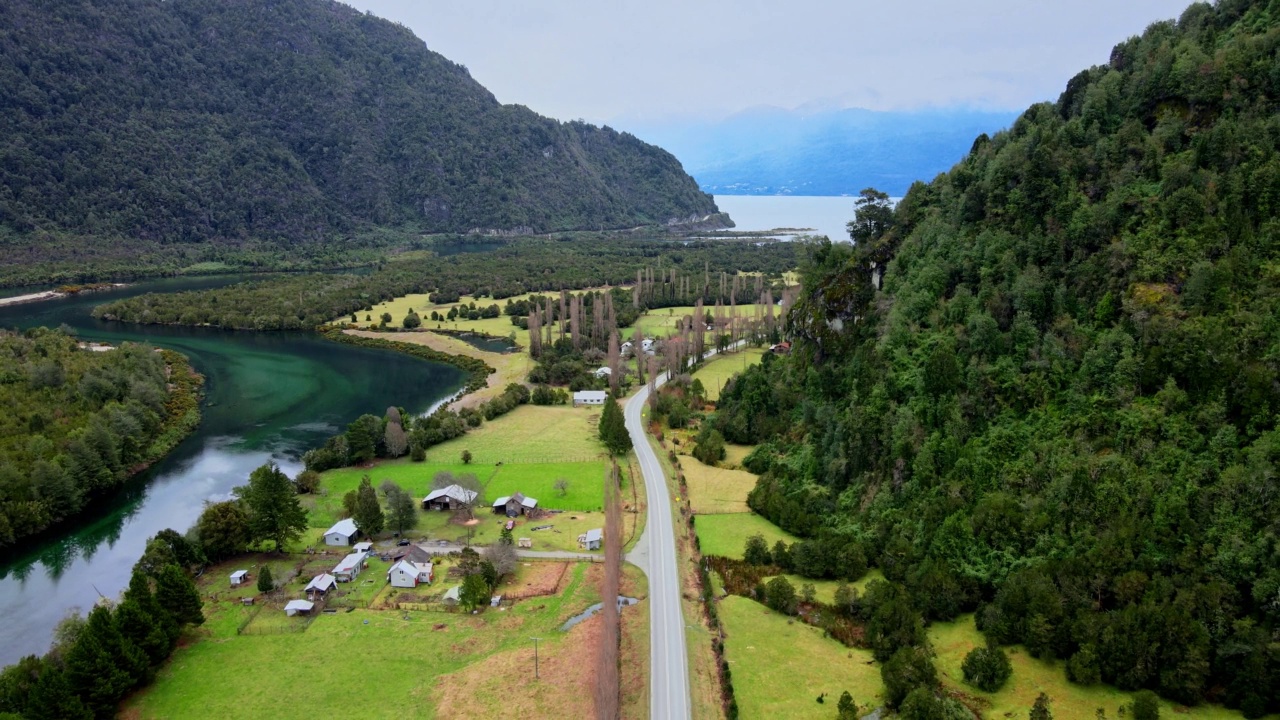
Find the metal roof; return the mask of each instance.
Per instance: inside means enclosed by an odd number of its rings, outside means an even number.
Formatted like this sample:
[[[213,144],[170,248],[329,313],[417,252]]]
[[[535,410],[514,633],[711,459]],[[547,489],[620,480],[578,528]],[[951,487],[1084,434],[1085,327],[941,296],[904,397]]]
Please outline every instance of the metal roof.
[[[598,541],[602,540],[602,529],[591,529],[586,532],[586,538],[587,542]]]
[[[306,591],[317,590],[322,592],[326,592],[336,585],[337,579],[332,575],[327,573],[323,573],[315,576],[305,588]]]
[[[474,501],[477,495],[475,491],[468,490],[458,485],[454,484],[443,488],[435,490],[430,493],[424,498],[424,502],[428,502],[436,499],[440,497],[448,497],[464,503],[470,503]]]
[[[334,524],[325,534],[326,535],[337,533],[348,537],[355,536],[358,531],[354,519],[350,518],[346,518]]]

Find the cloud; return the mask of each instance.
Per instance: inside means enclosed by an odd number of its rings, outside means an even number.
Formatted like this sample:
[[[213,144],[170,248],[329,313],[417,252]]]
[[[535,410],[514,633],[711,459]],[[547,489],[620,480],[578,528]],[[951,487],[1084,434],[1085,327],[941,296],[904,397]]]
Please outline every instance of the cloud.
[[[893,110],[949,106],[1014,109],[1057,96],[1070,77],[1085,67],[1106,62],[1112,46],[1159,20],[1178,17],[1188,0],[1079,0],[1069,3],[1044,3],[1033,0],[876,0],[540,0],[534,4],[504,0],[349,0],[351,5],[408,26],[434,50],[464,65],[504,103],[518,103],[560,119],[582,118],[598,122],[676,116],[721,116],[763,104],[790,108],[821,102]]]

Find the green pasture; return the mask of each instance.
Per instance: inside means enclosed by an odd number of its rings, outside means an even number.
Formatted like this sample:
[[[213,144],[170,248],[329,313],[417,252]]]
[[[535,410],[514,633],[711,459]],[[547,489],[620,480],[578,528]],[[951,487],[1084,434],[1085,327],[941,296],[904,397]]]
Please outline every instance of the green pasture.
[[[771,549],[776,540],[783,540],[789,544],[795,542],[796,538],[755,513],[695,515],[695,529],[698,537],[702,555],[715,555],[732,558],[742,559],[746,539],[757,533],[762,533]]]

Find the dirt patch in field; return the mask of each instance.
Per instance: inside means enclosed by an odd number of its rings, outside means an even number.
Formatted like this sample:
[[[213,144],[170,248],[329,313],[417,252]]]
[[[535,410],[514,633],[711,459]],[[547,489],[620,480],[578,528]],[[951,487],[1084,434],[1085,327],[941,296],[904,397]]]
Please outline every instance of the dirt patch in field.
[[[594,616],[574,627],[560,642],[540,642],[538,650],[538,679],[534,674],[534,646],[498,653],[459,671],[439,677],[432,693],[432,702],[439,718],[504,718],[519,719],[532,717],[583,718],[594,716],[592,672],[600,626],[599,616]]]
[[[514,600],[558,594],[569,576],[567,563],[533,562],[522,566],[515,584],[505,586],[499,592],[506,598]]]

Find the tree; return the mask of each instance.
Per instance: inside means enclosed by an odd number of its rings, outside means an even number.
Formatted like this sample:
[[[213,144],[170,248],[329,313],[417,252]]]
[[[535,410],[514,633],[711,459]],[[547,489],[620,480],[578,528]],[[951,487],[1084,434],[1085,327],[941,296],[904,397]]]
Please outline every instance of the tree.
[[[759,566],[764,566],[772,563],[772,558],[769,551],[767,543],[763,535],[759,533],[755,533],[747,538],[744,549],[744,561],[749,564]]]
[[[147,657],[151,665],[157,665],[170,655],[172,648],[169,636],[160,618],[147,611],[136,600],[125,599],[116,607],[115,618],[122,635],[140,649]]]
[[[801,588],[800,597],[803,602],[810,605],[814,603],[816,595],[816,589],[813,583],[803,583]]]
[[[490,599],[490,589],[481,573],[478,572],[465,577],[459,595],[459,602],[463,608],[469,611],[488,603]]]
[[[275,586],[269,565],[264,564],[259,574],[256,586],[258,591],[264,593],[270,592],[275,589]]]
[[[1157,695],[1153,692],[1149,690],[1142,690],[1135,694],[1132,706],[1132,714],[1133,720],[1158,720],[1159,716],[1159,703]]]
[[[569,481],[565,478],[558,478],[555,482],[553,486],[561,498],[566,497],[569,486]]]
[[[149,577],[136,569],[131,576],[130,582],[123,595],[122,602],[134,603],[154,621],[164,634],[167,644],[164,654],[165,658],[171,653],[181,634],[181,628],[178,623],[160,603],[152,590]],[[143,644],[138,644],[150,655],[151,651]],[[130,638],[137,642],[137,638]]]
[[[176,565],[168,565],[160,573],[156,580],[155,597],[160,606],[180,625],[201,625],[204,621],[199,593],[188,574]]]
[[[838,715],[836,720],[858,720],[858,708],[849,692],[846,689],[840,696],[837,706]]]
[[[727,454],[724,437],[720,432],[706,424],[697,437],[695,448],[692,453],[694,457],[704,464],[714,466],[725,458]]]
[[[837,587],[833,596],[833,604],[836,609],[844,613],[848,613],[852,611],[852,607],[857,598],[857,591],[845,582],[842,581]]]
[[[378,442],[382,435],[382,423],[381,419],[371,414],[365,414],[348,425],[346,435],[349,451],[349,459],[352,464],[361,464],[372,460],[376,455]]]
[[[893,208],[888,195],[873,188],[866,188],[859,193],[859,198],[855,203],[855,219],[847,224],[847,231],[855,244],[869,243],[882,237],[894,224]]]
[[[598,426],[598,431],[600,439],[610,453],[615,456],[624,455],[631,450],[632,446],[630,435],[626,428],[623,413],[617,402],[612,396],[607,396]]]
[[[503,545],[510,546],[514,545],[513,531],[505,525],[504,526],[500,533],[498,544]]]
[[[1050,699],[1045,693],[1041,692],[1037,697],[1029,714],[1029,720],[1052,720],[1052,713],[1050,709]]]
[[[765,604],[773,610],[790,616],[795,613],[797,601],[794,588],[785,577],[780,576],[772,579],[765,586]]]
[[[464,464],[469,464],[472,462],[473,456],[469,449],[464,449],[461,454],[461,459]]]
[[[95,715],[77,693],[81,689],[70,685],[67,672],[52,663],[46,663],[38,678],[31,688],[22,716],[30,720],[91,720]]]
[[[240,501],[234,500],[207,504],[196,523],[196,534],[207,558],[212,562],[218,562],[245,551],[251,539],[248,513]]]
[[[404,329],[415,329],[421,326],[421,318],[411,309],[402,321]]]
[[[385,518],[376,491],[372,486],[369,476],[364,475],[357,490],[356,503],[352,517],[358,530],[370,538],[381,532],[384,526]]]
[[[921,687],[932,689],[938,685],[936,669],[927,651],[919,647],[909,646],[900,649],[886,662],[880,667],[885,690],[886,703],[892,708],[897,708],[914,689]]]
[[[285,545],[297,539],[307,527],[307,516],[288,477],[273,463],[268,463],[251,472],[248,485],[238,487],[232,492],[244,502],[248,511],[250,535],[254,541],[271,540],[277,551],[282,551]]]
[[[785,572],[789,572],[792,570],[791,555],[787,545],[782,539],[775,542],[771,555],[772,562]]]
[[[319,488],[321,480],[321,474],[313,470],[305,469],[297,475],[294,481],[299,494],[309,494],[313,493]]]
[[[414,528],[418,521],[418,516],[413,498],[397,485],[393,483],[385,491],[387,499],[387,525],[394,529],[397,535],[402,535],[405,531]]]
[[[395,458],[404,455],[408,445],[408,438],[400,422],[388,421],[385,428],[383,442],[388,457]]]
[[[149,672],[147,659],[144,653],[120,633],[110,610],[102,606],[96,606],[89,614],[85,628],[75,644],[68,653],[66,663],[67,680],[97,717],[114,717],[116,704]]]
[[[1012,669],[1009,661],[1002,649],[992,643],[986,646],[973,649],[966,656],[962,665],[962,670],[965,681],[986,692],[995,692],[1000,689],[1010,676]]]
[[[514,572],[518,565],[518,556],[513,544],[500,542],[485,549],[484,556],[485,560],[489,562],[495,570],[498,580]]]

